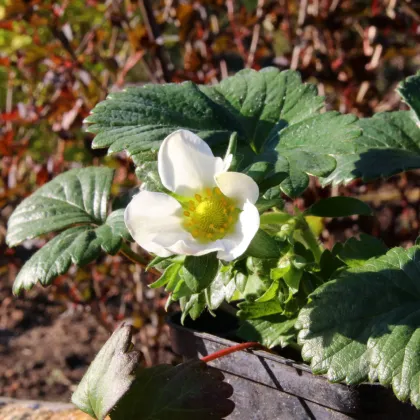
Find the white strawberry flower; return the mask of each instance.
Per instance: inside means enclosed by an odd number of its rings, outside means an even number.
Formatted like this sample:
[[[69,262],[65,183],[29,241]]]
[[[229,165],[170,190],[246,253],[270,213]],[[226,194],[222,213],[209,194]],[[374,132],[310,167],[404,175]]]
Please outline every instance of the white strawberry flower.
[[[258,198],[259,192],[257,184],[246,174],[235,172],[227,172],[230,163],[214,156],[208,144],[189,130],[178,130],[166,137],[158,152],[158,170],[162,185],[174,194],[141,190],[131,201],[125,211],[125,223],[134,240],[144,249],[161,257],[167,257],[174,254],[199,256],[217,251],[217,258],[227,261],[231,261],[243,254],[258,230],[260,222],[258,210],[254,205]]]

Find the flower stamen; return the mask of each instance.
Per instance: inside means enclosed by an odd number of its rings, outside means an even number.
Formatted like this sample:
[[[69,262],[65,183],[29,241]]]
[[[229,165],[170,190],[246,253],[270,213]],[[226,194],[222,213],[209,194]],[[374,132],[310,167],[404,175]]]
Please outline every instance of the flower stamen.
[[[225,235],[233,231],[235,223],[237,222],[240,211],[235,205],[234,200],[225,196],[218,187],[212,189],[206,188],[202,194],[194,194],[194,200],[189,200],[186,204],[187,210],[184,211],[185,220],[183,225],[185,229],[191,233],[194,238],[203,242],[213,241],[218,239],[222,239]]]

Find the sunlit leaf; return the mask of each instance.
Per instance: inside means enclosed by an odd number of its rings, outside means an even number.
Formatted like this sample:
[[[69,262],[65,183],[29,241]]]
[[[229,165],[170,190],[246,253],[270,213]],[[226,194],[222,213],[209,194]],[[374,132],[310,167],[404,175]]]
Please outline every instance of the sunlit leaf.
[[[98,104],[86,120],[90,124],[89,131],[96,134],[93,146],[99,148],[108,148],[109,153],[127,151],[137,165],[143,165],[146,151],[156,152],[164,138],[172,132],[180,128],[188,129],[198,134],[219,154],[223,154],[233,133],[238,135],[238,154],[242,154],[244,166],[261,161],[268,161],[276,167],[274,172],[284,174],[277,182],[285,193],[292,196],[300,195],[308,185],[308,174],[325,177],[337,167],[333,155],[352,152],[351,140],[359,136],[360,130],[352,123],[356,120],[352,115],[342,116],[334,112],[319,114],[324,98],[317,96],[316,86],[302,83],[299,74],[293,71],[280,72],[274,68],[267,68],[258,72],[250,69],[243,70],[213,86],[197,85],[187,82],[181,84],[149,85],[128,89],[124,92],[112,93],[107,100]]]
[[[78,224],[100,225],[105,222],[109,196],[113,175],[113,170],[105,167],[89,167],[82,169],[74,169],[60,175],[40,188],[17,207],[9,219],[8,223],[7,242],[9,246],[14,246],[28,239],[56,231]]]
[[[67,272],[71,264],[75,264],[81,266],[93,261],[99,257],[103,251],[112,254],[117,253],[120,248],[123,238],[128,239],[130,236],[124,223],[124,210],[117,210],[111,213],[104,223],[96,228],[88,225],[79,226],[67,229],[51,240],[33,255],[24,265],[15,280],[13,287],[13,292],[18,295],[23,289],[28,290],[38,283],[44,286],[50,285],[56,277]]]
[[[323,180],[323,184],[345,184],[357,178],[361,178],[366,181],[382,177],[388,177],[395,174],[412,169],[420,168],[420,131],[413,119],[410,111],[391,112],[375,114],[373,117],[364,119],[358,121],[359,127],[363,129],[363,135],[354,140],[355,152],[335,156],[337,161],[336,169]]]
[[[400,248],[391,249],[386,255],[370,259],[363,265],[349,269],[333,280],[319,287],[310,297],[310,303],[300,312],[296,326],[300,330],[299,341],[303,346],[302,356],[309,361],[314,372],[318,374],[326,374],[331,381],[344,381],[349,384],[356,384],[368,380],[377,380],[384,385],[391,385],[397,397],[403,401],[409,400],[420,409],[420,354],[418,350],[420,345],[420,282],[418,273],[420,272],[420,248],[414,247],[407,250]]]

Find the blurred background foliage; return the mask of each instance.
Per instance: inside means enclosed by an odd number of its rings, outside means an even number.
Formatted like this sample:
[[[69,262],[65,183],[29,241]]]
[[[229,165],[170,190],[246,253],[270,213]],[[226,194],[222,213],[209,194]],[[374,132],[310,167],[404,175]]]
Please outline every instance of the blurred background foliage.
[[[106,164],[116,169],[113,193],[117,196],[138,184],[131,162],[122,154],[106,158],[103,151],[89,149],[93,136],[83,131],[83,120],[96,103],[106,98],[107,93],[134,84],[192,81],[199,83],[214,83],[243,68],[260,69],[267,66],[299,70],[305,81],[316,83],[320,94],[326,96],[328,108],[363,116],[404,107],[395,91],[397,83],[420,68],[420,2],[413,0],[159,0],[61,0],[0,0],[0,321],[2,358],[6,361],[0,369],[0,395],[66,399],[108,334],[95,328],[100,324],[110,331],[120,320],[130,319],[139,330],[137,336],[147,365],[172,360],[164,320],[165,295],[158,291],[148,289],[149,275],[120,257],[103,257],[101,261],[60,277],[47,291],[37,288],[19,299],[12,298],[10,288],[17,271],[36,249],[45,243],[43,239],[28,241],[15,249],[8,249],[4,242],[7,220],[17,204],[34,190],[60,173],[73,167]],[[321,190],[314,180],[305,196],[287,205],[304,208],[318,198],[332,194],[355,195],[375,207],[376,218],[317,221],[326,246],[362,231],[381,236],[389,245],[412,244],[419,226],[419,174],[414,172],[365,186],[356,181],[346,187]],[[52,354],[41,344],[46,334],[59,350]],[[69,337],[85,345],[77,349],[67,344]],[[80,321],[66,322],[69,313]]]

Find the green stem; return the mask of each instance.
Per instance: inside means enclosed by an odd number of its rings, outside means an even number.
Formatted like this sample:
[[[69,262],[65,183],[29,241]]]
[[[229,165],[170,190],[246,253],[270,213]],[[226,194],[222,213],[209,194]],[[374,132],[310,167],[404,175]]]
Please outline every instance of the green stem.
[[[119,252],[127,258],[134,263],[139,265],[144,268],[146,268],[149,263],[149,261],[144,257],[134,252],[127,243],[123,242],[122,244]],[[156,269],[152,267],[147,270],[147,271],[156,275],[161,276],[162,273]]]
[[[147,266],[148,264],[148,260],[142,256],[134,252],[131,248],[127,243],[123,242],[120,249],[120,252],[130,260],[143,266]]]
[[[313,254],[316,262],[319,264],[321,257],[323,251],[317,237],[314,234],[312,230],[303,216],[299,219],[300,225],[300,231],[303,239],[309,247]]]
[[[291,219],[292,217],[294,217],[287,213],[281,212],[269,212],[271,213],[266,213],[261,215],[260,218],[260,223],[261,225],[268,224],[283,224]]]

